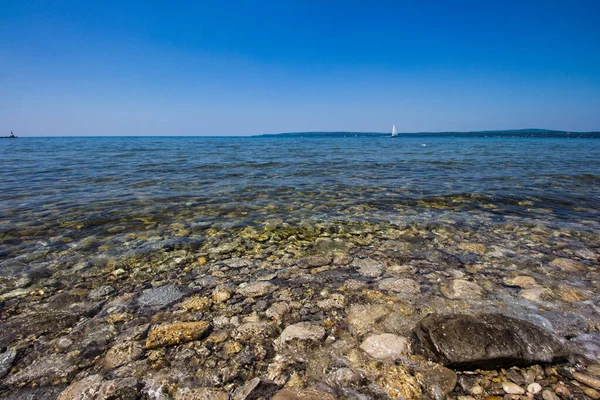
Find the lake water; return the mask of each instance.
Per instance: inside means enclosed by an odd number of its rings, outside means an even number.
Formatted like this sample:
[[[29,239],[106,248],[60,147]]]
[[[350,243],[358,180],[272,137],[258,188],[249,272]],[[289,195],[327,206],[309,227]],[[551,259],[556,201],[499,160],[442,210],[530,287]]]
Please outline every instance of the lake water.
[[[122,137],[117,138],[25,138],[0,142],[0,199],[2,255],[5,259],[33,252],[37,242],[63,235],[79,238],[91,235],[102,237],[112,228],[122,225],[127,233],[145,229],[143,219],[155,223],[214,224],[227,227],[257,225],[274,218],[293,225],[308,221],[337,220],[400,221],[404,219],[433,218],[440,213],[469,213],[497,220],[520,219],[597,231],[600,218],[600,139],[409,137],[394,139],[383,137],[300,138],[296,137],[188,138]]]
[[[449,374],[415,356],[393,364],[373,363],[360,346],[368,335],[386,332],[410,338],[414,328],[429,313],[498,313],[531,323],[566,340],[575,355],[600,362],[600,283],[598,276],[600,253],[600,139],[594,138],[407,136],[397,138],[349,135],[336,137],[227,137],[22,138],[0,142],[0,349],[7,364],[1,393],[57,393],[66,385],[102,369],[106,378],[135,377],[139,390],[149,398],[169,399],[199,386],[209,398],[223,398],[255,377],[265,377],[279,385],[319,385],[342,399],[423,398],[423,392],[442,390],[414,379],[420,367],[435,380]],[[497,375],[475,372],[485,394],[497,394],[499,380],[511,379],[505,369]],[[572,393],[583,396],[582,389],[557,372],[557,377],[536,379],[545,389],[558,379],[567,383]],[[308,336],[308,346],[293,346],[294,334]],[[472,393],[459,385],[446,388],[458,396]],[[341,379],[361,370],[358,382]],[[541,368],[527,372],[537,377]]]

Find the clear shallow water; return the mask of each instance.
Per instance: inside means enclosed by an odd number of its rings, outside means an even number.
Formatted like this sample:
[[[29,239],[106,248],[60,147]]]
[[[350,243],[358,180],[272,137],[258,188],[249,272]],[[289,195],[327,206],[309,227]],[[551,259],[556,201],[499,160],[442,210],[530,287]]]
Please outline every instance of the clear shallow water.
[[[117,138],[24,138],[0,142],[0,157],[3,162],[0,171],[0,257],[5,260],[31,252],[41,242],[64,236],[76,240],[94,235],[100,238],[112,232],[138,232],[175,223],[206,227],[241,228],[248,225],[259,226],[272,219],[294,225],[309,221],[352,221],[393,222],[415,219],[434,220],[441,217],[493,221],[514,219],[590,231],[597,231],[600,218],[600,139],[413,137],[393,139],[385,137],[297,137],[191,138],[121,137]]]
[[[423,398],[423,391],[437,393],[436,384],[455,374],[412,354],[391,364],[372,361],[362,347],[367,336],[383,332],[409,338],[426,315],[497,313],[531,323],[566,340],[574,359],[569,368],[579,368],[579,360],[600,361],[600,284],[598,270],[600,255],[599,180],[600,139],[412,137],[394,139],[379,137],[260,137],[254,138],[121,138],[21,139],[0,142],[0,213],[0,356],[9,358],[10,370],[0,385],[0,397],[64,390],[57,382],[88,388],[88,378],[134,377],[145,397],[170,398],[193,387],[232,392],[257,377],[283,384],[326,387],[339,398]],[[512,379],[505,370],[475,373],[486,395],[497,394],[497,381]],[[306,344],[287,342],[283,338],[301,322],[324,334]],[[581,387],[561,375],[539,381],[545,390],[554,390],[556,380],[566,383],[574,397],[583,398]],[[183,323],[196,329],[207,338],[182,334]],[[360,384],[343,378],[349,370],[361,372]],[[457,396],[471,391],[449,382]],[[430,375],[436,379],[421,383],[415,378]],[[531,367],[535,376],[544,369]]]

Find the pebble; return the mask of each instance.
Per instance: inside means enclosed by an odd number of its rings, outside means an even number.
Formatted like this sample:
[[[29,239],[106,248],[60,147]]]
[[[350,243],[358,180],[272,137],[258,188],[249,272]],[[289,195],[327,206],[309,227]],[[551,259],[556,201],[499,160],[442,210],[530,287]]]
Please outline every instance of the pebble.
[[[298,260],[296,264],[300,268],[306,269],[307,268],[315,268],[324,266],[328,265],[331,261],[329,258],[313,256],[308,256],[310,257],[305,257]]]
[[[364,259],[358,259],[354,260],[353,265],[354,267],[359,268],[359,274],[366,277],[371,278],[376,278],[382,276],[385,270],[382,264],[370,258]]]
[[[151,330],[146,341],[146,348],[150,349],[175,345],[199,339],[209,330],[210,324],[205,321],[199,321],[195,322],[178,322],[160,325]]]
[[[115,290],[112,286],[106,285],[105,286],[101,286],[92,290],[88,293],[88,297],[93,300],[97,300],[105,297],[115,292]]]
[[[478,299],[482,297],[483,291],[481,287],[476,283],[461,279],[456,279],[448,284],[442,285],[440,289],[443,295],[450,299],[460,299],[465,300]]]
[[[187,388],[178,388],[177,392],[175,393],[174,400],[228,400],[229,398],[228,394],[225,392],[211,388],[197,388],[193,389]]]
[[[384,305],[378,304],[353,304],[350,309],[346,318],[348,324],[353,333],[360,335],[365,333],[370,330],[377,323],[389,314],[389,310]]]
[[[232,400],[257,400],[261,398],[271,398],[274,393],[278,390],[279,386],[273,382],[265,380],[258,378],[254,378],[248,382],[244,385],[240,387],[234,392],[232,396]]]
[[[291,307],[289,303],[290,302],[277,302],[267,309],[265,313],[268,318],[271,318],[277,320],[282,320],[284,316],[288,313]]]
[[[296,388],[290,389],[284,389],[276,393],[272,398],[272,400],[336,400],[336,398],[329,393],[313,388],[302,389]]]
[[[103,364],[105,369],[110,370],[141,358],[144,352],[142,346],[136,342],[124,342],[117,344],[107,351]]]
[[[543,400],[560,400],[560,399],[553,391],[546,389],[547,390],[543,390],[542,395]]]
[[[417,296],[420,292],[420,284],[413,279],[405,278],[387,278],[389,279],[384,279],[379,282],[378,286],[380,290],[386,290],[402,294],[408,296]]]
[[[535,395],[536,394],[538,394],[542,389],[541,385],[536,382],[532,382],[534,383],[529,384],[527,388],[527,392],[528,392]]]
[[[538,285],[535,279],[529,276],[518,276],[504,280],[504,283],[508,286],[512,286],[521,288],[526,289],[531,289],[537,287]]]
[[[572,372],[572,377],[578,381],[588,386],[597,390],[600,390],[600,379],[587,375],[583,374],[579,372]]]
[[[504,391],[508,394],[524,394],[525,390],[518,385],[514,383],[510,382],[502,382],[502,387]]]
[[[255,283],[247,284],[243,284],[238,287],[237,292],[241,295],[247,297],[259,297],[264,296],[273,292],[277,289],[277,286],[267,281],[260,281]]]
[[[11,366],[15,358],[17,353],[15,350],[11,349],[7,349],[5,352],[0,354],[0,379],[4,378],[8,373]]]
[[[600,399],[600,392],[592,388],[586,387],[584,388],[583,389],[584,393],[589,397],[594,400],[596,400]]]
[[[102,382],[102,375],[95,374],[74,382],[67,388],[58,396],[57,400],[75,400],[92,399],[95,397]]]
[[[276,344],[282,346],[293,341],[319,341],[323,339],[326,333],[324,328],[318,325],[306,322],[301,322],[296,324],[290,325],[285,328],[278,339],[276,339]]]
[[[573,260],[565,258],[557,258],[548,264],[552,267],[559,269],[566,272],[573,272],[580,271],[585,269],[585,265]]]
[[[149,290],[139,297],[137,301],[141,306],[150,307],[164,307],[175,302],[179,300],[183,297],[183,292],[175,285],[166,285],[155,288]]]
[[[383,334],[370,336],[364,340],[360,347],[364,351],[372,357],[378,359],[388,359],[395,360],[400,358],[403,356],[408,354],[409,350],[409,344],[408,339],[393,334],[385,333]]]

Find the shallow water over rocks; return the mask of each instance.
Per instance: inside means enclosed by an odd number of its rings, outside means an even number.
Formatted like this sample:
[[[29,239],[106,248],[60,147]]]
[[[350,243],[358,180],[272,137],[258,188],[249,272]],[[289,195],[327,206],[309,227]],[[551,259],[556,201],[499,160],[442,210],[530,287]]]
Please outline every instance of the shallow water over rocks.
[[[67,170],[79,199],[61,199],[39,181],[39,196],[13,181],[10,202],[2,202],[3,218],[0,225],[0,373],[1,398],[77,399],[86,391],[91,398],[190,399],[259,398],[259,393],[279,399],[338,398],[342,399],[437,398],[462,399],[513,396],[533,398],[595,398],[595,383],[600,375],[600,282],[598,275],[600,254],[599,179],[555,178],[560,188],[543,187],[554,168],[542,159],[538,177],[528,164],[507,156],[523,176],[487,170],[491,181],[473,185],[474,173],[460,159],[451,164],[452,150],[468,152],[475,144],[460,149],[442,142],[434,156],[403,148],[404,156],[413,158],[404,181],[388,171],[389,162],[376,163],[352,145],[331,150],[331,157],[349,168],[346,174],[332,170],[317,178],[319,168],[307,164],[305,144],[291,144],[289,160],[298,167],[258,165],[248,167],[251,185],[223,170],[200,194],[198,179],[165,172],[172,180],[144,176],[139,182],[128,168],[142,168],[139,159],[110,181],[94,177],[98,199],[96,204],[82,190],[90,172]],[[503,343],[502,362],[448,362],[435,352],[421,352],[412,340],[418,327],[432,315],[460,315],[467,320],[491,314],[509,317],[506,334],[528,329],[534,334]],[[573,150],[567,149],[563,166],[575,175],[593,168],[600,156],[583,155],[587,168]],[[564,344],[565,356],[551,358],[536,339],[548,336]],[[431,164],[437,156],[463,172],[451,178]],[[188,156],[184,147],[164,152],[165,169],[176,153]],[[516,185],[507,196],[500,196],[500,181]],[[388,149],[380,156],[387,161],[398,158]],[[487,160],[497,168],[499,154]],[[132,193],[118,200],[124,186]],[[68,185],[58,182],[55,190],[65,191]],[[561,199],[555,196],[564,189],[572,190]],[[345,153],[357,156],[356,161],[344,159]],[[494,153],[488,142],[477,144]],[[230,160],[247,156],[230,153]],[[275,177],[269,182],[264,167]],[[193,160],[183,162],[193,169]]]

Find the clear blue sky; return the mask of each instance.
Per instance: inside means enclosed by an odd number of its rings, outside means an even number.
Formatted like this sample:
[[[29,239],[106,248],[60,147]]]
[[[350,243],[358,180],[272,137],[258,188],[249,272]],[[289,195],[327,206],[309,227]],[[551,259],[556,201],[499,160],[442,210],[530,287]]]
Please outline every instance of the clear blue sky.
[[[357,1],[353,0],[171,1],[52,1],[0,0],[0,134],[13,130],[20,135],[231,135],[296,131],[389,131],[394,122],[400,131],[435,131],[526,128],[533,127],[572,130],[600,130],[600,1],[511,1]]]

